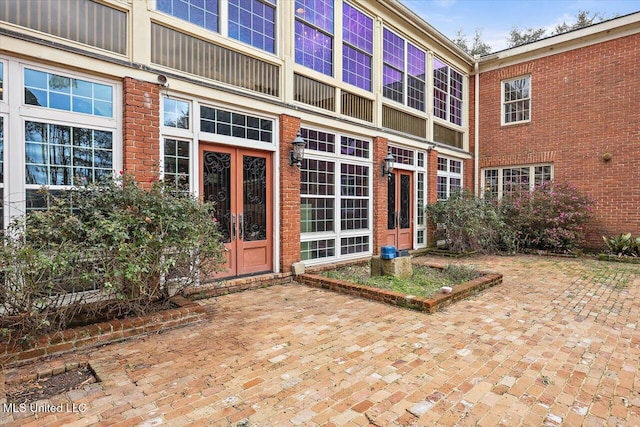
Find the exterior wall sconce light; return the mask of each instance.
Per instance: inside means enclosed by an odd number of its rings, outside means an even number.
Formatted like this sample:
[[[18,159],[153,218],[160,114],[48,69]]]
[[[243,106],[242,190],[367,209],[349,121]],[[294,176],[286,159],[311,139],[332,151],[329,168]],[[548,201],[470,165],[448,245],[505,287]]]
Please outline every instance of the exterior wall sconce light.
[[[386,176],[390,177],[394,169],[393,164],[395,161],[394,157],[389,151],[387,155],[384,159],[384,163],[382,165],[382,177]]]
[[[427,152],[431,152],[432,150],[436,148],[436,144],[434,143],[430,143],[428,144],[427,145],[426,150]]]
[[[305,140],[301,137],[301,133],[302,132],[298,131],[297,135],[292,144],[294,149],[290,151],[290,166],[296,165],[299,169],[304,156],[304,149],[306,144]]]

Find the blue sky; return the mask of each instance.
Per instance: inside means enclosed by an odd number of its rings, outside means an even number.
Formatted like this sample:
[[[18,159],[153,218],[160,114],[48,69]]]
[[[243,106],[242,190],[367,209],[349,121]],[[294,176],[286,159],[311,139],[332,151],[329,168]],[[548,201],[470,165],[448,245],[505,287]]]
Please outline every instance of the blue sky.
[[[408,7],[445,35],[452,39],[460,29],[471,41],[476,29],[481,30],[483,41],[489,44],[494,52],[506,48],[506,38],[510,30],[515,26],[521,29],[546,27],[548,36],[555,26],[563,22],[572,23],[580,10],[585,10],[592,13],[597,12],[608,18],[640,11],[640,0],[475,0],[400,0]]]

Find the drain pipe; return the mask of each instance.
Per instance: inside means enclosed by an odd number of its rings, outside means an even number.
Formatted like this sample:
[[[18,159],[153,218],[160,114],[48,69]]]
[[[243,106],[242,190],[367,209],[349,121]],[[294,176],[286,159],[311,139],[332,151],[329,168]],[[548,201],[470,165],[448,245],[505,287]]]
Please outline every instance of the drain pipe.
[[[479,197],[479,189],[481,181],[481,177],[479,175],[479,94],[480,85],[479,78],[479,72],[478,55],[474,56],[475,61],[474,65],[475,77],[474,81],[475,85],[474,114],[475,125],[474,130],[474,193],[476,197]]]

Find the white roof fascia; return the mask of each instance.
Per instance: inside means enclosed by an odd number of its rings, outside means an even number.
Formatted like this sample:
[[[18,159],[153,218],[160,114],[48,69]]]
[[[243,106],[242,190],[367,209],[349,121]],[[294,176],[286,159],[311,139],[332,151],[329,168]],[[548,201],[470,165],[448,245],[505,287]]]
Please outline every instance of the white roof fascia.
[[[515,64],[545,57],[603,42],[635,34],[640,32],[640,12],[638,12],[587,27],[550,37],[531,43],[508,49],[484,56],[478,59],[479,67],[479,73],[490,71]]]

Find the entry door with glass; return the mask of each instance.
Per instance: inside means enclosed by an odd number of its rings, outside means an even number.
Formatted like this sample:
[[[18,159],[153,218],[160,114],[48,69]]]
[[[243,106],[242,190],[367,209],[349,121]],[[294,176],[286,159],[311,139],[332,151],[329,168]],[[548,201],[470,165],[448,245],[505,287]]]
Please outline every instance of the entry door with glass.
[[[395,169],[388,178],[388,228],[386,245],[394,245],[397,249],[412,249],[413,245],[413,219],[412,208],[413,204],[412,191],[412,172]]]
[[[220,273],[218,277],[236,276],[273,271],[273,229],[272,166],[271,153],[233,147],[206,145],[201,144],[200,153],[200,191],[204,201],[214,203],[216,219],[219,223],[224,243],[227,249],[227,261],[226,270]]]

